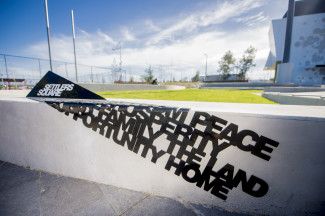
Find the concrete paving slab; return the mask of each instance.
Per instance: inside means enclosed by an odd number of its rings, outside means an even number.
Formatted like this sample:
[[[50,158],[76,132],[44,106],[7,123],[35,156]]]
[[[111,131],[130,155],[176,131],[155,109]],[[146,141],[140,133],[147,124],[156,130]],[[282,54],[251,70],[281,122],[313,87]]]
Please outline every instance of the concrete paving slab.
[[[248,216],[248,214],[242,214],[230,212],[228,212],[216,207],[207,206],[195,204],[191,204],[192,208],[196,211],[198,215],[211,216],[217,216],[215,215],[222,216]]]
[[[104,185],[99,185],[100,188],[105,198],[110,204],[114,210],[114,211],[116,215],[120,215],[126,212],[134,206],[151,195],[145,193],[134,191],[124,189],[116,187]]]
[[[7,163],[4,163],[0,168],[0,215],[40,215],[39,204],[40,199],[39,186],[39,172],[33,171]]]
[[[210,215],[233,216],[239,216],[240,214],[231,213],[215,208],[206,207],[182,202],[172,199],[120,188],[108,185],[100,184],[78,179],[55,175],[44,172],[21,167],[6,162],[0,161],[0,216],[22,215],[26,216],[45,215],[106,215],[128,215],[132,216],[139,215],[153,215],[157,216],[164,215],[184,215],[188,216],[195,215]]]
[[[103,194],[99,188],[97,184],[92,183],[76,179],[73,179],[65,177],[58,178],[54,176],[53,178],[47,177],[45,181],[45,179],[40,178],[41,202],[42,215],[79,215],[84,212],[91,210],[97,210],[94,207],[96,203],[103,199]],[[106,212],[114,213],[113,209],[107,204]]]
[[[158,211],[161,214],[158,214],[162,216],[179,215],[194,216],[197,214],[192,210],[187,208],[181,203],[170,198],[156,197],[151,196],[144,200],[129,211],[124,215],[133,216],[140,216],[144,215],[151,216],[156,216]]]

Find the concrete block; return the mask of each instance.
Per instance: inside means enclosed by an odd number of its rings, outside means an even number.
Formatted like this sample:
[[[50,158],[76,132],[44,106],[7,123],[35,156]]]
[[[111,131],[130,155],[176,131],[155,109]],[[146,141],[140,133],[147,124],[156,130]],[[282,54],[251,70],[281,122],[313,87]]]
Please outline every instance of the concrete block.
[[[116,140],[121,138],[108,138],[86,126],[85,122],[80,119],[73,120],[73,115],[66,115],[46,104],[24,100],[11,101],[0,100],[0,111],[5,114],[0,116],[0,159],[6,161],[35,169],[109,185],[170,198],[182,200],[182,204],[186,203],[212,207],[235,213],[279,215],[300,215],[313,212],[321,213],[321,207],[325,200],[324,174],[325,160],[324,134],[325,124],[324,107],[309,107],[268,105],[199,103],[187,103],[188,111],[183,124],[189,125],[193,120],[194,115],[201,115],[201,121],[212,116],[225,120],[227,125],[237,125],[239,131],[246,130],[254,131],[260,137],[265,136],[280,143],[270,154],[271,159],[267,160],[254,156],[250,151],[244,151],[233,145],[218,154],[217,170],[228,164],[233,165],[237,173],[239,169],[245,171],[246,177],[255,176],[263,180],[268,186],[268,192],[263,197],[256,197],[244,192],[242,183],[228,191],[226,202],[202,188],[196,186],[196,182],[185,181],[186,174],[175,175],[174,167],[169,171],[165,169],[168,158],[167,154],[155,163],[151,162],[152,154],[141,156],[143,149],[136,153],[125,145],[118,144]],[[85,193],[90,193],[86,198],[82,198],[80,203],[88,203],[83,211],[76,210],[76,213],[85,214],[94,208],[103,206],[99,200],[106,199],[100,187],[90,185],[76,186],[74,182],[67,183],[63,178],[55,180],[54,189],[48,189],[49,197],[44,191],[44,198],[54,201],[55,191],[64,188],[72,194],[78,196]],[[121,212],[128,206],[142,198],[142,194],[132,194],[125,197],[116,198],[120,200],[127,199],[134,201],[124,203],[120,209],[115,207],[115,212]],[[161,149],[168,148],[171,138],[164,135],[156,139],[152,144]],[[204,150],[205,154],[200,163],[201,173],[215,145],[209,142]],[[185,107],[186,102],[152,101],[156,105],[172,105],[172,103]],[[247,137],[245,144],[256,145],[255,141]],[[72,209],[76,209],[79,204],[71,201]],[[67,209],[61,201],[57,201],[53,208],[59,203],[63,205],[62,210]],[[153,133],[159,129],[159,125],[153,125]],[[149,131],[136,136],[149,136]],[[175,209],[183,209],[181,205],[175,204]],[[51,207],[51,203],[44,200],[44,204]],[[205,130],[199,124],[197,130]],[[175,130],[172,134],[178,134]],[[146,107],[144,102],[142,108]]]

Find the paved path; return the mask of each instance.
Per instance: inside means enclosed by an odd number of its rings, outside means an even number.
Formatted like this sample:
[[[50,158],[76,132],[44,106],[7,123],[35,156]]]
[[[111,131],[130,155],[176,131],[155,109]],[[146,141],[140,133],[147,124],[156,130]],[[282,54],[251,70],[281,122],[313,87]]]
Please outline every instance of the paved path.
[[[209,215],[238,216],[239,214],[230,213],[214,208],[209,208],[153,195],[129,190],[107,185],[90,182],[83,180],[56,175],[17,166],[6,162],[0,161],[0,216],[13,215],[17,216],[22,215],[26,216],[43,215],[126,215],[130,216],[137,215],[151,215],[155,216],[164,215]]]

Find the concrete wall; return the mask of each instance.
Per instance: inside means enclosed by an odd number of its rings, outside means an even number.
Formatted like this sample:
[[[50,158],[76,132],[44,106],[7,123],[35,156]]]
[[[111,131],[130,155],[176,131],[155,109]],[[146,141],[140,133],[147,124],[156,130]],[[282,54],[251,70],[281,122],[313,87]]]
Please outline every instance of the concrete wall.
[[[286,23],[286,19],[275,19],[277,20],[272,20],[269,32],[270,54],[271,53],[275,58],[273,64],[277,63],[275,62],[277,61],[281,61],[283,60],[284,44],[285,39]]]
[[[200,205],[210,205],[236,212],[244,212],[252,214],[289,215],[301,215],[315,213],[320,213],[325,199],[324,175],[325,159],[324,132],[325,126],[325,116],[317,118],[305,117],[290,117],[278,115],[267,115],[224,112],[217,109],[201,110],[207,115],[213,115],[239,126],[239,130],[248,129],[279,142],[279,146],[275,148],[271,154],[271,159],[267,161],[232,146],[219,153],[217,169],[228,163],[234,166],[236,172],[240,169],[245,171],[248,176],[254,175],[264,180],[269,185],[269,190],[265,196],[255,197],[243,192],[242,183],[228,193],[228,197],[226,201],[219,198],[174,174],[174,167],[169,172],[164,168],[168,157],[162,156],[156,163],[152,163],[150,154],[145,158],[131,151],[125,146],[118,145],[113,139],[109,139],[86,127],[81,120],[74,121],[71,115],[67,116],[46,104],[21,99],[19,100],[0,100],[0,123],[0,160],[54,173],[88,180],[174,198]],[[169,145],[166,135],[155,140],[154,145],[162,149]],[[189,124],[195,114],[195,110],[190,110],[185,120],[185,124]],[[205,149],[207,155],[201,162],[205,163],[212,150],[211,142]],[[277,109],[274,105],[269,105],[268,109]],[[261,105],[260,109],[265,111],[266,105]],[[154,133],[160,125],[154,125]],[[249,138],[246,143],[254,143]]]
[[[292,76],[294,68],[294,64],[290,63],[280,63],[282,64],[278,64],[277,69],[276,83],[279,84],[288,84],[292,83]]]
[[[159,85],[139,84],[86,84],[80,83],[81,86],[85,88],[95,92],[106,91],[122,91],[141,90],[178,90],[185,89],[185,87],[184,86],[168,85]]]
[[[315,14],[299,16],[294,16],[291,48],[290,61],[293,65],[293,70],[291,75],[290,73],[290,81],[287,80],[287,76],[282,76],[278,77],[280,83],[292,83],[300,85],[321,85],[325,80],[325,74],[315,68],[316,65],[325,65],[325,38],[324,34],[325,30],[325,13],[318,13],[320,14]],[[275,57],[273,64],[277,61],[282,61],[283,55],[284,44],[286,23],[286,19],[279,19],[274,21],[273,19],[270,30],[270,54]],[[269,61],[267,67],[271,67]],[[283,80],[279,79],[283,77]]]
[[[315,84],[322,85],[322,79],[325,74],[320,74],[319,71],[308,70],[308,68],[313,68],[317,65],[325,65],[325,13],[321,14],[306,15],[301,17],[295,18],[294,23],[294,30],[292,36],[291,52],[290,61],[295,64],[295,70],[293,70],[293,82],[303,84]]]
[[[306,69],[315,67],[315,65],[325,65],[325,35],[324,37],[325,29],[325,13],[321,14],[306,15],[301,17],[295,18],[294,29],[292,36],[292,40],[290,61],[294,63],[296,68],[293,75],[293,82],[303,84],[316,84],[321,85],[324,74],[320,74],[318,71],[308,70]]]

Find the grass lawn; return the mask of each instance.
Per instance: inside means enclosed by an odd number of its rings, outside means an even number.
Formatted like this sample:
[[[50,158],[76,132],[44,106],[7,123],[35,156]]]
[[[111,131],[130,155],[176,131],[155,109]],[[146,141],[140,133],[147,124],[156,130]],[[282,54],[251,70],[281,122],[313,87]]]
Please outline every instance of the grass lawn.
[[[138,99],[161,100],[191,101],[221,102],[245,103],[266,104],[274,104],[276,103],[253,93],[258,93],[263,92],[258,90],[248,90],[226,89],[185,89],[183,90],[147,90],[125,91],[97,92],[98,94],[106,98],[117,98]]]

